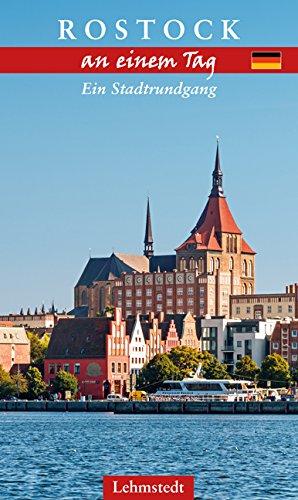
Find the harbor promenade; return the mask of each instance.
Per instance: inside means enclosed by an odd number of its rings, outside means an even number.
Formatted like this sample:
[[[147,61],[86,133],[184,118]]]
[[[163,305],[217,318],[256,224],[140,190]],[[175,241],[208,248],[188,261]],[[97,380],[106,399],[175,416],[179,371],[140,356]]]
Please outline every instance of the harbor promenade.
[[[246,402],[218,402],[188,401],[184,402],[170,401],[155,401],[141,402],[137,401],[121,402],[95,401],[0,401],[0,412],[106,412],[112,412],[116,414],[222,414],[298,414],[298,401],[266,401],[258,402],[254,401]]]

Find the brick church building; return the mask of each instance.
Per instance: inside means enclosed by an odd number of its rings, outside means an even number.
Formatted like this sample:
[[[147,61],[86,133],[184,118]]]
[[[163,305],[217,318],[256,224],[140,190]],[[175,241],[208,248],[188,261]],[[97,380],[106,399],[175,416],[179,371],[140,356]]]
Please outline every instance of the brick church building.
[[[166,314],[183,314],[190,313],[199,316],[207,314],[229,316],[229,304],[231,295],[253,294],[255,289],[255,252],[247,243],[229,208],[223,189],[223,174],[220,162],[219,143],[217,147],[210,194],[204,209],[196,224],[185,241],[176,248],[176,254],[158,256],[154,255],[153,237],[149,201],[148,199],[144,248],[144,256],[138,256],[114,253],[109,257],[89,260],[75,288],[75,309],[71,312],[77,315],[95,316],[109,306],[121,307],[124,317],[139,314],[148,314],[152,311],[156,313],[162,311]]]

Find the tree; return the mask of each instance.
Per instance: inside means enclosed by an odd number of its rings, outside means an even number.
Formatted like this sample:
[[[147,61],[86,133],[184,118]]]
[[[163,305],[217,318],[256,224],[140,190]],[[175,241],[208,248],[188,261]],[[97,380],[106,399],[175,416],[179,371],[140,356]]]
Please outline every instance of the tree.
[[[9,373],[6,372],[0,364],[0,399],[2,399],[15,395],[16,388],[14,383]]]
[[[196,349],[191,347],[185,346],[177,346],[170,351],[168,355],[169,358],[172,362],[177,368],[179,372],[179,378],[183,378],[188,377],[197,370],[198,366],[200,362],[200,352]]]
[[[227,365],[219,362],[217,358],[213,355],[207,351],[199,352],[199,360],[202,364],[202,372],[203,376],[207,379],[229,379],[230,377],[227,371]]]
[[[65,370],[60,370],[57,374],[55,380],[54,378],[53,387],[54,391],[58,393],[58,392],[65,393],[65,391],[71,391],[71,395],[75,395],[78,389],[78,383],[76,377],[68,372],[64,371]]]
[[[254,380],[257,375],[259,374],[260,370],[257,364],[256,363],[250,356],[246,355],[247,356],[243,356],[236,364],[236,366],[235,375],[236,375],[244,379],[253,380]]]
[[[39,369],[43,374],[43,365],[44,361],[47,351],[49,343],[50,338],[48,334],[44,334],[42,338],[41,338],[36,334],[32,332],[28,332],[27,334],[30,341],[30,346],[31,364]]]
[[[148,388],[152,393],[165,379],[177,379],[179,376],[179,372],[177,368],[169,358],[168,354],[157,354],[150,362],[145,365],[141,371],[137,384],[138,387],[144,389]]]
[[[291,376],[289,365],[287,361],[283,357],[276,353],[266,356],[262,363],[259,377],[260,385],[265,386],[267,385],[267,381],[271,381],[273,387],[281,387],[286,385],[290,382]]]
[[[19,372],[11,376],[12,382],[14,386],[14,394],[18,397],[22,396],[24,397],[26,395],[28,387],[27,380],[25,376],[21,373]]]
[[[27,383],[28,385],[27,390],[28,398],[31,399],[35,399],[42,395],[45,391],[46,389],[46,385],[43,380],[42,377],[41,373],[37,367],[30,366],[26,374]]]

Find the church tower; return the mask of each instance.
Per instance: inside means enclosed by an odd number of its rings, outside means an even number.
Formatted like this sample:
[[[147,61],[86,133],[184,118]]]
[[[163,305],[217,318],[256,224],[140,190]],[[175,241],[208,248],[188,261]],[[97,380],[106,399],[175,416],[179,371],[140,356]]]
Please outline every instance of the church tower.
[[[176,250],[176,266],[179,271],[187,270],[195,270],[198,278],[198,299],[200,303],[198,314],[229,315],[229,303],[230,295],[249,294],[255,293],[255,252],[246,242],[241,231],[233,217],[224,194],[223,185],[223,173],[221,167],[218,138],[217,144],[214,169],[212,175],[212,188],[205,207],[190,235]]]
[[[154,254],[153,244],[152,227],[151,221],[150,206],[149,198],[148,196],[147,204],[146,225],[145,231],[144,246],[144,254],[147,258],[151,258]]]

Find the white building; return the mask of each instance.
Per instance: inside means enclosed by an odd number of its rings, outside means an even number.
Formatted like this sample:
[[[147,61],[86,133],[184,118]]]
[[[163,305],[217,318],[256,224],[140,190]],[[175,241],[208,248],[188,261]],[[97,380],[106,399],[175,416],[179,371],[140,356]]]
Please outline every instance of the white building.
[[[138,375],[146,361],[146,344],[145,340],[140,321],[139,315],[138,315],[132,329],[130,340],[129,350],[130,364],[130,371],[131,375]]]
[[[243,356],[248,355],[260,366],[263,360],[269,352],[269,342],[277,320],[268,319],[266,320],[242,320],[238,319],[234,320],[223,318],[206,318],[201,321],[201,337],[202,351],[207,350],[216,356],[220,362],[226,363],[230,372],[234,371],[236,364]]]

